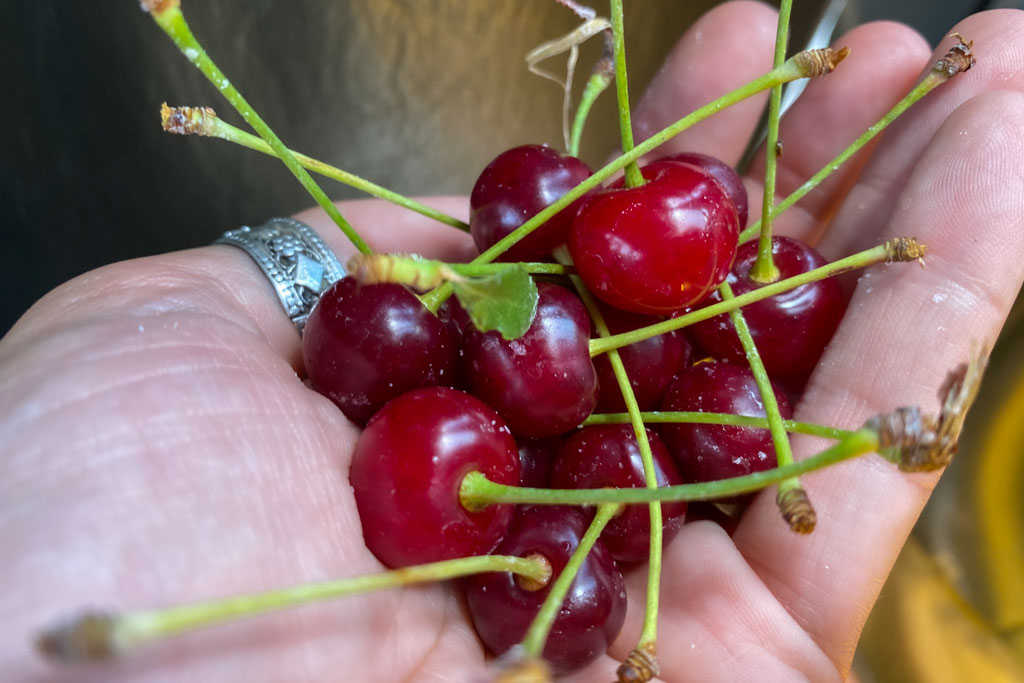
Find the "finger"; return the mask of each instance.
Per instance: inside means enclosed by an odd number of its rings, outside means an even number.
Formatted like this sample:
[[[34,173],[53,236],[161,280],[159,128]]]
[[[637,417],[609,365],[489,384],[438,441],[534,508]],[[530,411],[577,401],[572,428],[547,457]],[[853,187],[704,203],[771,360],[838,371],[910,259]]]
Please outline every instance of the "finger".
[[[416,253],[425,257],[452,261],[466,260],[476,254],[472,240],[468,233],[376,198],[341,202],[337,204],[342,214],[375,251],[390,253]],[[356,250],[328,216],[320,208],[312,208],[295,215],[297,219],[308,224],[321,235],[344,263]],[[469,205],[466,197],[443,196],[419,199],[424,203],[461,220],[468,220]]]
[[[1002,91],[979,95],[958,108],[940,128],[896,201],[899,206],[884,229],[884,236],[917,232],[931,247],[927,269],[912,265],[875,267],[863,275],[841,327],[825,355],[798,410],[796,419],[855,428],[873,414],[890,411],[899,405],[918,405],[930,412],[937,409],[936,392],[948,371],[967,358],[973,345],[994,340],[1024,279],[1024,236],[1018,226],[1024,211],[1024,173],[1018,161],[1024,154],[1024,94]],[[771,496],[762,496],[748,511],[734,538],[738,546],[766,583],[844,672],[849,666],[860,629],[895,558],[937,479],[931,475],[904,475],[878,457],[867,457],[807,477],[805,484],[818,513],[818,531],[802,538],[785,529]],[[793,441],[795,450],[804,457],[821,446],[806,439]]]
[[[779,139],[783,144],[783,153],[777,162],[776,193],[781,200],[797,189],[896,104],[912,87],[929,58],[931,49],[920,35],[905,25],[889,22],[876,22],[857,27],[835,41],[835,45],[850,47],[850,54],[832,74],[812,81],[780,123]],[[827,216],[833,212],[858,172],[869,150],[864,149],[779,218],[779,228],[784,234],[813,242],[817,228]],[[756,195],[750,198],[752,206],[760,206],[763,192],[764,154],[763,148],[756,157],[749,174]]]
[[[776,11],[764,4],[744,0],[723,4],[711,10],[693,25],[680,40],[632,113],[635,142],[640,142],[699,107],[771,70],[777,17]],[[767,95],[750,98],[679,134],[654,153],[659,156],[685,151],[705,153],[715,156],[732,165],[736,164],[759,117]]]
[[[992,89],[1024,91],[1024,13],[1019,10],[996,10],[967,17],[953,29],[974,42],[978,63],[969,72],[958,75],[918,103],[889,128],[882,138],[881,143],[848,194],[842,209],[837,213],[819,245],[819,250],[828,258],[833,259],[868,247],[878,242],[880,233],[894,207],[900,190],[911,175],[929,142],[952,111],[972,97]],[[930,64],[944,55],[953,41],[947,40],[934,51]],[[917,234],[914,227],[909,234]]]

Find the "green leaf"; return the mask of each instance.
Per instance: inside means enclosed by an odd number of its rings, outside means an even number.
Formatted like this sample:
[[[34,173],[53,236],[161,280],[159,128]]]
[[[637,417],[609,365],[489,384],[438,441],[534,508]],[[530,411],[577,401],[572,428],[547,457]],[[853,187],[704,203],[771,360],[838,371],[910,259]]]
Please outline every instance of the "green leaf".
[[[536,285],[524,267],[518,264],[509,264],[491,275],[451,282],[455,295],[478,329],[485,332],[496,330],[507,340],[515,339],[523,335],[529,328],[536,312],[538,297]]]

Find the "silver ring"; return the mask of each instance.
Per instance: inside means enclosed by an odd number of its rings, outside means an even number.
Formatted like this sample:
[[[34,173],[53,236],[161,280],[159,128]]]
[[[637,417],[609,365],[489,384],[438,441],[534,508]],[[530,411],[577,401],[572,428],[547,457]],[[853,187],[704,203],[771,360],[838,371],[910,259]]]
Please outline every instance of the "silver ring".
[[[275,218],[254,229],[248,226],[225,232],[214,244],[229,244],[244,250],[270,279],[289,317],[301,334],[311,310],[321,293],[346,274],[343,266],[327,245],[309,226],[290,218]]]

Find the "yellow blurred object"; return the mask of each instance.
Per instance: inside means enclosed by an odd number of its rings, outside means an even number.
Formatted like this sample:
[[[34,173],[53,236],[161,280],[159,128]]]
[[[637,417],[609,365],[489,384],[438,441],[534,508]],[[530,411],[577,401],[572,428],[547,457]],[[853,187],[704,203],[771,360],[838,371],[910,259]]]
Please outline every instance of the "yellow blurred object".
[[[959,454],[943,478],[895,566],[863,633],[855,670],[864,683],[916,683],[1024,681],[1024,449],[1024,299],[1019,300],[994,351],[981,394],[968,419]]]
[[[919,542],[912,537],[904,549],[870,618],[861,641],[860,655],[867,670],[857,670],[862,680],[880,683],[917,681],[931,683],[962,682],[1008,683],[1024,681],[1024,669],[1004,641],[991,631],[978,614],[958,593],[937,561],[928,555]]]

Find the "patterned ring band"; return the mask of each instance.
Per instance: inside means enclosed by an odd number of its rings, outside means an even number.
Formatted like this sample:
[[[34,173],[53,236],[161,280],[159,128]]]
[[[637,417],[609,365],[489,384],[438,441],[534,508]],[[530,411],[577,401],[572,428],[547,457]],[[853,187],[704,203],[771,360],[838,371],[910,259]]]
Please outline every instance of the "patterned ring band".
[[[271,281],[288,315],[301,334],[311,309],[322,292],[345,275],[344,267],[326,244],[309,226],[290,218],[275,218],[256,228],[245,226],[225,233],[213,244],[229,244],[244,250],[258,265]]]

